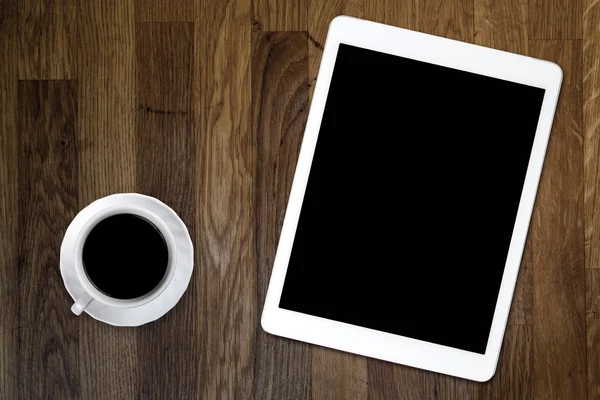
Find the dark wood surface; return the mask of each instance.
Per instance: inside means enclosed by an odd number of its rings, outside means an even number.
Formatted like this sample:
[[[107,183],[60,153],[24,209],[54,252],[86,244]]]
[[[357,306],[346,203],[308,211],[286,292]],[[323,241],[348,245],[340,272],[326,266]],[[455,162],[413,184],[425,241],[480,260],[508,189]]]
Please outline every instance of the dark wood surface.
[[[0,399],[429,399],[600,399],[600,71],[600,2],[596,0],[197,0],[160,1],[144,0],[0,0]],[[564,67],[564,82],[497,373],[491,381],[481,384],[308,345],[263,333],[259,320],[329,21],[342,13],[554,61]],[[66,227],[79,210],[98,197],[127,190],[149,194],[171,204],[188,226],[196,249],[195,270],[190,287],[178,305],[161,320],[139,328],[116,328],[69,312],[71,302],[59,274],[59,247]]]

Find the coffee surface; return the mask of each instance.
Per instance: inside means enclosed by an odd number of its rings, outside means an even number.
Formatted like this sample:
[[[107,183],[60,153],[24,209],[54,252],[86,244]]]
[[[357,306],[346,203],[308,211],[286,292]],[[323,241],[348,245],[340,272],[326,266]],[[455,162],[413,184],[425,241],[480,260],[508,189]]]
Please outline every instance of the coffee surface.
[[[167,270],[168,262],[168,249],[162,233],[149,221],[142,217],[132,214],[116,214],[101,221],[91,230],[84,243],[83,252],[83,263],[86,274],[95,287],[100,291],[108,296],[119,299],[133,299],[151,292],[162,280]]]

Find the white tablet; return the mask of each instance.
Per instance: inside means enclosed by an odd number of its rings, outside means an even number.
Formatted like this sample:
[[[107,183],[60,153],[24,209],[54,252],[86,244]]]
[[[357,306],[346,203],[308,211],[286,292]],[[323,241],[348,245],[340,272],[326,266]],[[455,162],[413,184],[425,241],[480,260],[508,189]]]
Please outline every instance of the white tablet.
[[[553,63],[348,17],[337,17],[330,26],[262,316],[262,327],[272,334],[402,364],[479,381],[489,380],[495,371],[546,150],[562,78],[561,68]]]

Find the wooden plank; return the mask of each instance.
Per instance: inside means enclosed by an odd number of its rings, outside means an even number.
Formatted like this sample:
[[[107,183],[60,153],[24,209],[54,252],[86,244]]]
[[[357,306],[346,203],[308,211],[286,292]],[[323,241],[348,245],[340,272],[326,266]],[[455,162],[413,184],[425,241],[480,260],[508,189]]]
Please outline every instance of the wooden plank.
[[[473,13],[474,5],[474,0],[423,0],[419,2],[418,17],[418,30],[426,33],[458,40],[469,42],[473,42],[474,36],[474,29],[473,31],[474,19]]]
[[[524,325],[532,325],[533,321],[533,278],[532,274],[533,266],[533,256],[530,236],[529,234],[523,253],[518,278],[513,297],[507,325],[509,326]]]
[[[600,220],[597,215],[600,207],[600,60],[600,2],[596,0],[584,0],[583,5],[583,98],[584,142],[584,183],[585,235],[586,295],[587,391],[588,399],[600,399]]]
[[[584,26],[583,57],[583,107],[584,129],[584,160],[585,220],[586,268],[600,268],[600,221],[598,217],[598,211],[600,207],[600,78],[600,1],[586,0],[583,20]]]
[[[334,18],[339,15],[344,15],[358,17],[363,17],[363,4],[364,0],[341,0],[331,1],[309,0],[308,5],[308,50],[309,70],[310,98],[311,98],[317,78],[322,52],[330,22]]]
[[[236,398],[252,398],[252,393],[255,332],[258,328],[255,294],[256,246],[254,237],[255,217],[254,186],[256,173],[255,144],[251,129],[251,92],[250,73],[251,51],[251,0],[236,0],[227,3],[217,0],[202,1],[198,20],[205,22],[196,26],[195,34],[196,42],[195,62],[200,73],[194,84],[194,103],[199,112],[195,129],[198,140],[196,165],[199,173],[197,199],[198,209],[197,216],[200,226],[196,238],[198,244],[199,286],[198,295],[202,296],[197,315],[200,325],[202,363],[198,369],[199,397],[205,399]]]
[[[479,385],[479,389],[478,398],[503,400],[507,399],[522,400],[533,399],[532,386],[532,366],[533,356],[532,351],[533,327],[528,325],[519,325],[515,326],[508,326],[505,332],[503,344],[498,363],[496,373],[490,381]]]
[[[481,45],[498,49],[526,55],[528,45],[527,22],[528,0],[475,0],[474,5],[475,43]]]
[[[77,39],[78,2],[74,0],[54,0],[50,1],[20,0],[19,9],[20,56],[19,63],[19,79],[73,79],[77,77],[77,61],[76,57]]]
[[[446,375],[438,374],[432,374],[426,379],[434,388],[434,398],[440,400],[469,399],[473,399],[478,397],[479,392],[482,388],[482,384],[473,381],[469,381],[464,379]]]
[[[307,11],[308,0],[253,0],[252,5],[253,16],[254,20],[253,27],[255,31],[307,31]]]
[[[19,50],[18,54],[19,58],[18,66],[20,79],[37,79],[41,78],[39,42],[42,27],[40,22],[41,18],[41,9],[37,1],[30,0],[19,0],[18,13],[19,21],[18,28]]]
[[[77,44],[77,29],[78,7],[79,2],[75,0],[53,0],[50,2],[40,2],[42,5],[42,12],[45,17],[40,45],[41,79],[73,79],[77,77],[77,60],[76,56]]]
[[[80,209],[100,197],[119,192],[135,192],[136,163],[135,152],[135,50],[134,43],[135,29],[133,0],[91,0],[80,3],[80,19],[78,59],[78,140],[82,145],[79,149],[78,197]],[[82,315],[79,319],[80,369],[82,398],[107,399],[132,398],[136,397],[137,371],[137,329],[117,329]]]
[[[436,374],[431,372],[374,359],[368,359],[368,400],[403,399],[436,399],[439,393],[435,385]]]
[[[329,399],[367,399],[368,391],[367,359],[364,357],[321,347],[314,347],[312,350],[313,355],[312,360],[312,400]]]
[[[140,22],[194,22],[195,15],[194,10],[195,0],[135,0],[135,6],[136,20]]]
[[[533,298],[533,283],[532,279],[533,257],[531,241],[529,236],[524,251],[507,326],[495,376],[488,382],[480,385],[478,397],[483,398],[506,399],[532,399],[532,342]],[[522,54],[528,54],[528,41],[526,25],[527,19],[527,2],[523,0],[509,0],[505,1],[489,0],[476,0],[474,4],[475,43],[481,45]]]
[[[581,92],[582,78],[582,47],[580,41],[530,41],[529,49],[532,56],[553,61],[562,66],[564,73],[563,84],[545,162],[530,230],[533,250],[533,279],[534,283],[533,320],[534,331],[533,342],[533,394],[535,398],[556,398],[583,399],[586,395],[585,294],[583,209],[583,157]]]
[[[138,191],[157,198],[169,205],[179,215],[194,237],[196,226],[196,170],[195,141],[193,136],[192,85],[194,77],[193,58],[193,25],[188,23],[136,23],[137,95],[136,132],[136,179]],[[138,357],[138,381],[138,388],[143,398],[149,397],[174,399],[196,397],[198,372],[192,367],[199,364],[198,327],[194,317],[198,315],[196,300],[198,295],[194,278],[187,291],[175,308],[159,320],[139,328]]]
[[[80,188],[80,208],[97,198],[119,192],[135,191],[135,69],[136,55],[134,42],[135,34],[135,23],[133,19],[133,0],[111,0],[111,4],[103,0],[90,0],[81,5],[81,28],[79,33],[80,47],[78,51],[79,75],[79,138],[84,145],[80,150],[79,166]]]
[[[19,317],[18,296],[18,244],[17,240],[18,218],[18,159],[17,108],[17,78],[18,74],[17,55],[17,48],[14,44],[17,38],[17,23],[18,19],[17,0],[0,2],[0,59],[4,61],[0,63],[0,222],[0,291],[0,360],[0,399],[12,399],[17,397],[17,385],[11,372],[16,369],[18,357],[16,350],[18,346],[18,328],[24,321]]]
[[[474,3],[475,43],[481,45],[498,49],[526,55],[528,51],[528,41],[526,24],[527,20],[527,0],[476,0]],[[525,247],[509,316],[508,325],[532,325],[533,284],[531,271],[532,263],[531,241],[529,236]]]
[[[463,379],[445,375],[434,375],[427,381],[435,382],[434,394],[434,398],[441,400],[468,399],[472,399],[477,398],[479,389],[481,388],[481,384]]]
[[[418,0],[405,0],[401,1],[393,0],[362,0],[364,3],[364,17],[373,21],[414,30],[418,29],[418,21],[419,5]]]
[[[593,400],[600,399],[600,304],[600,269],[586,269],[586,303],[587,341],[587,393],[588,399]]]
[[[364,0],[364,16],[374,21],[410,29],[417,30],[436,35],[469,42],[473,42],[473,16],[474,0],[424,0],[420,1],[410,0],[400,2],[392,0]]]
[[[256,234],[257,266],[257,314],[261,312],[264,301],[296,164],[308,112],[308,50],[306,34],[289,32],[265,33],[253,33],[252,82],[252,128],[256,136],[257,150],[256,189],[257,230]],[[256,335],[256,360],[254,392],[256,398],[309,398],[311,390],[311,348],[306,344],[269,335],[260,329]]]
[[[20,313],[30,324],[19,329],[17,375],[23,384],[19,391],[19,397],[28,398],[34,396],[65,399],[78,398],[80,389],[78,365],[78,319],[73,316],[70,310],[71,299],[64,287],[59,268],[59,250],[64,232],[77,211],[77,155],[76,132],[77,119],[76,84],[72,81],[20,81],[18,85],[18,146],[19,222],[18,226],[20,305]]]
[[[582,29],[582,6],[583,0],[530,0],[528,12],[528,33],[530,39],[581,39],[583,34]]]

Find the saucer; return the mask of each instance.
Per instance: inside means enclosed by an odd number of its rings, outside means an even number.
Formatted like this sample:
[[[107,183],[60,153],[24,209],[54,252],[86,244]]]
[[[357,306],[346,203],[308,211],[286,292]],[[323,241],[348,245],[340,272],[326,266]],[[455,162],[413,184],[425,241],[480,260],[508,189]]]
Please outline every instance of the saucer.
[[[84,311],[97,320],[116,326],[139,326],[153,321],[163,316],[176,305],[185,292],[189,284],[193,270],[193,245],[187,227],[175,212],[165,204],[155,198],[135,193],[113,195],[96,200],[79,212],[67,229],[61,246],[60,259],[60,269],[66,289],[74,300],[81,297],[85,290],[77,276],[74,260],[74,248],[77,236],[87,221],[99,212],[111,206],[127,204],[144,208],[155,214],[165,223],[175,239],[176,264],[174,274],[168,286],[153,300],[140,306],[129,308],[125,308],[109,306],[98,301],[92,301]]]

